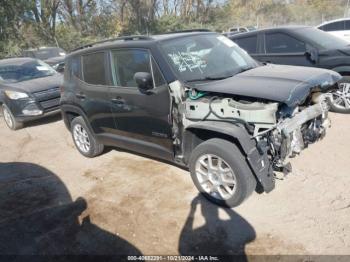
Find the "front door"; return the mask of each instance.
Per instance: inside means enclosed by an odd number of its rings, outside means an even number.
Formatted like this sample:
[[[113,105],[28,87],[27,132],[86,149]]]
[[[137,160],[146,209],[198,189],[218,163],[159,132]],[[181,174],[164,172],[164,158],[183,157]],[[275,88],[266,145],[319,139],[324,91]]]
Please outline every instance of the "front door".
[[[310,59],[308,55],[306,54],[307,50],[305,43],[289,35],[284,33],[277,32],[275,33],[265,33],[265,53],[260,54],[253,57],[260,61],[269,63],[286,65],[305,66],[316,66]]]
[[[151,55],[149,50],[141,49],[119,49],[111,51],[110,56],[114,86],[110,88],[110,98],[116,127],[115,134],[119,139],[122,146],[150,155],[168,159],[173,157],[173,152],[170,111],[171,101],[168,87],[162,76],[158,67]],[[153,77],[154,87],[150,92],[144,93],[139,90],[133,76],[138,72],[147,72],[151,73]]]

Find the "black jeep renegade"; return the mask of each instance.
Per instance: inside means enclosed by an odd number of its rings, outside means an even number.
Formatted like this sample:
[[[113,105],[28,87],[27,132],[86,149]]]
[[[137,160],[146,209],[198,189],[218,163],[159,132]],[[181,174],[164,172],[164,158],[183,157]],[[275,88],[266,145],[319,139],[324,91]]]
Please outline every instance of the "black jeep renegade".
[[[310,144],[323,137],[329,124],[327,114],[326,92],[336,88],[341,77],[335,72],[323,69],[273,65],[260,65],[228,38],[213,32],[180,32],[162,35],[122,37],[92,44],[79,48],[67,56],[64,80],[61,97],[61,107],[64,120],[80,153],[87,157],[93,157],[102,153],[105,145],[124,148],[154,157],[164,159],[188,167],[196,187],[208,198],[217,204],[231,207],[239,205],[255,190],[259,192],[270,192],[275,186],[274,171],[289,171],[288,158],[299,153]]]

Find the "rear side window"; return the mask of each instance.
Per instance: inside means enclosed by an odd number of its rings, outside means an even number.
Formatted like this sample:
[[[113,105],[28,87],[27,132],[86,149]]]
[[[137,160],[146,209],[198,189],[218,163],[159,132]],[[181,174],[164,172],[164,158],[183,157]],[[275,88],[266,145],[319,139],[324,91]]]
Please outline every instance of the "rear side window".
[[[305,52],[306,50],[305,43],[294,38],[286,34],[280,33],[273,33],[269,34],[265,34],[265,43],[266,53],[296,53]]]
[[[340,31],[345,30],[345,21],[337,21],[339,22],[335,22],[327,24],[323,26],[322,25],[322,30],[327,31]]]
[[[234,39],[233,41],[237,43],[240,47],[249,53],[257,53],[257,35],[243,38]]]
[[[100,53],[96,53],[85,55],[83,57],[83,72],[84,80],[86,83],[98,85],[105,85],[107,84],[106,80],[105,61],[105,53],[103,52],[98,52]]]
[[[114,80],[117,86],[137,88],[137,85],[134,79],[135,73],[140,72],[147,72],[152,74],[152,68],[154,73],[153,78],[156,87],[165,83],[163,78],[157,65],[147,50],[135,49],[128,49],[124,50],[118,50],[112,51],[112,59],[114,71]]]

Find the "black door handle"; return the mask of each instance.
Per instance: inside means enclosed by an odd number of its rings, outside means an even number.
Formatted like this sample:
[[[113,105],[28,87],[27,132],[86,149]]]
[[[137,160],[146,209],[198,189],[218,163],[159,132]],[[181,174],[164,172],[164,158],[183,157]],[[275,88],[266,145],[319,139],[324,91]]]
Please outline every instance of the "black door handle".
[[[80,99],[85,99],[86,97],[86,95],[82,93],[78,93],[77,95],[76,93],[76,97]]]
[[[118,97],[111,99],[112,102],[118,104],[124,104],[125,102],[125,100],[121,97]]]

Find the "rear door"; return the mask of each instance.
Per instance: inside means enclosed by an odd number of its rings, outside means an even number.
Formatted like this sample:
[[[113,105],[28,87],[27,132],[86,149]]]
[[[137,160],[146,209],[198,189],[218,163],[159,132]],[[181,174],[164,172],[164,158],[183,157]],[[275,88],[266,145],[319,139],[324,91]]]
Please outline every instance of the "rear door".
[[[259,55],[259,60],[263,62],[271,63],[276,64],[290,65],[303,66],[315,66],[313,62],[309,58],[306,54],[307,47],[306,43],[286,33],[280,32],[273,32],[269,33],[264,33],[264,50],[263,54]]]
[[[78,103],[85,113],[95,134],[111,133],[115,129],[115,125],[110,106],[109,90],[108,65],[108,52],[104,51],[100,51],[86,54],[81,57],[82,74],[81,79],[76,81],[76,102]]]
[[[116,126],[115,134],[123,145],[123,146],[140,152],[149,154],[158,157],[170,159],[173,158],[173,144],[171,135],[170,114],[171,101],[168,87],[158,67],[149,50],[145,49],[129,48],[115,49],[110,52],[111,67],[114,85],[110,90],[110,99],[112,102],[112,111]],[[139,90],[134,79],[134,75],[138,72],[147,72],[153,74],[154,87],[150,92],[144,93]]]

